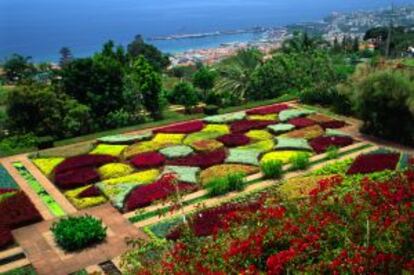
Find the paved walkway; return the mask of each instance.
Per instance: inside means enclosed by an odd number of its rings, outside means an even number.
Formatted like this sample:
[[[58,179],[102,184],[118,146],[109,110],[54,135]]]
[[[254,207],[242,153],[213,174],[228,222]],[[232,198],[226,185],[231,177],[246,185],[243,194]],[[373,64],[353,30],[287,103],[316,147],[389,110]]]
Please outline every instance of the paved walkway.
[[[106,240],[102,243],[78,252],[66,253],[57,246],[50,231],[50,227],[55,220],[49,220],[29,226],[18,229],[12,232],[15,238],[22,248],[33,266],[39,274],[54,274],[52,275],[69,274],[81,270],[89,266],[108,261],[124,253],[128,250],[127,239],[134,239],[136,238],[147,239],[147,236],[133,226],[115,209],[108,203],[103,205],[78,212],[73,215],[77,216],[87,214],[97,217],[103,220],[104,225],[108,227]]]

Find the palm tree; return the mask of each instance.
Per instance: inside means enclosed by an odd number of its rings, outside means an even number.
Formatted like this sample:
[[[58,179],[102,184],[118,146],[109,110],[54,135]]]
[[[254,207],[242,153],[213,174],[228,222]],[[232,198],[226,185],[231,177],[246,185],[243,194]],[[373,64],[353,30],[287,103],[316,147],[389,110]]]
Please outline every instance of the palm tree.
[[[304,52],[324,47],[329,45],[329,43],[321,38],[322,37],[311,37],[305,32],[298,32],[290,39],[285,40],[282,45],[282,51],[286,53],[297,52]]]
[[[244,100],[247,92],[250,87],[250,82],[251,76],[255,69],[261,65],[263,56],[261,52],[256,49],[253,48],[249,49],[244,49],[239,51],[236,55],[221,62],[218,66],[217,70],[220,76],[214,88],[217,93],[230,93],[234,98],[238,98],[240,100]]]

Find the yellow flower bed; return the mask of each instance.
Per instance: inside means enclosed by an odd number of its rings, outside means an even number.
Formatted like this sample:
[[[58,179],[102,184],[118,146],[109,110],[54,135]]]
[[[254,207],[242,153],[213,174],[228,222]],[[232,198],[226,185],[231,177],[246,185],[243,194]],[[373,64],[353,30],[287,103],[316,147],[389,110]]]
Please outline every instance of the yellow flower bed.
[[[117,157],[121,155],[121,154],[127,146],[125,145],[115,145],[99,144],[95,149],[90,152],[90,154],[100,154],[111,155]]]
[[[172,134],[158,133],[152,140],[152,142],[162,145],[177,145],[181,144],[185,136],[185,134]]]
[[[112,163],[99,167],[98,172],[100,175],[101,179],[119,178],[120,177],[126,176],[134,172],[134,169],[130,166],[126,164],[118,163]]]
[[[39,169],[44,175],[49,176],[51,175],[55,167],[61,163],[63,160],[64,162],[64,158],[58,157],[53,157],[49,158],[37,158],[32,160],[32,161]]]
[[[200,132],[214,132],[221,133],[223,135],[230,133],[230,130],[228,125],[220,124],[209,124]]]
[[[251,130],[245,135],[254,140],[269,140],[273,138],[272,134],[264,130]]]
[[[202,131],[194,133],[193,133],[187,136],[184,141],[184,144],[189,145],[193,144],[195,142],[209,140],[215,139],[226,134],[230,132],[228,126],[226,125],[209,125]],[[206,129],[208,130],[206,132],[205,129]],[[225,127],[220,127],[223,126]]]
[[[95,206],[105,203],[107,200],[104,196],[90,197],[83,198],[79,198],[78,195],[85,190],[91,187],[93,185],[89,185],[87,186],[86,186],[71,190],[64,193],[64,194],[71,203],[79,210],[92,207]]]
[[[201,172],[200,177],[200,181],[203,185],[208,183],[213,179],[220,177],[224,177],[232,173],[237,173],[241,172],[247,175],[248,175],[259,172],[259,168],[254,166],[238,164],[221,164],[223,165],[219,165],[213,166]]]
[[[299,154],[305,153],[302,151],[297,151],[285,150],[283,151],[277,151],[271,152],[266,154],[262,157],[261,162],[262,163],[269,161],[280,161],[284,163],[284,164],[289,163],[292,157],[296,157]]]
[[[248,119],[251,120],[262,120],[266,121],[269,120],[275,120],[275,122],[278,118],[277,114],[269,114],[265,115],[252,115],[248,116]]]
[[[123,156],[128,159],[136,155],[141,154],[147,152],[156,151],[165,147],[165,145],[151,141],[145,141],[130,146],[125,149],[123,153]]]
[[[101,182],[105,185],[115,185],[123,183],[140,184],[140,185],[147,184],[154,182],[158,177],[160,174],[159,170],[155,169],[150,169],[152,170],[141,171],[143,172],[138,172],[125,176],[117,178],[109,179],[103,181]]]
[[[310,191],[317,187],[319,181],[327,176],[309,176],[307,177],[303,177],[293,178],[286,181],[281,184],[277,189],[280,195],[284,199],[289,200],[303,198],[308,196]]]
[[[273,149],[275,145],[275,142],[272,140],[264,140],[259,142],[243,146],[237,147],[237,149],[248,150],[255,150],[261,153],[263,153],[269,151]]]

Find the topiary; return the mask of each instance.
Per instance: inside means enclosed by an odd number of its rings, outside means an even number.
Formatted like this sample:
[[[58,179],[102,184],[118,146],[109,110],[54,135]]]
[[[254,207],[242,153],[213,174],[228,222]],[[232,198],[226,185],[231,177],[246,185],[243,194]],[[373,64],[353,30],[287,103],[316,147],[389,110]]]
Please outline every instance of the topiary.
[[[103,226],[102,220],[96,218],[88,215],[83,216],[75,217],[67,217],[60,220],[52,224],[51,230],[54,236],[55,241],[60,247],[66,251],[76,251],[101,242],[106,238],[107,232],[107,227]]]

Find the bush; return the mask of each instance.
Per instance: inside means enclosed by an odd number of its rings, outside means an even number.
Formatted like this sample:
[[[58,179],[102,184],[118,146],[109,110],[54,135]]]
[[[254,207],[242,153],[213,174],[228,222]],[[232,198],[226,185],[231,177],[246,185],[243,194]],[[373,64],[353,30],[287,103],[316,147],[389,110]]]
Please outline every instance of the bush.
[[[53,233],[56,243],[62,248],[66,251],[76,251],[101,242],[106,238],[107,233],[106,232],[108,228],[104,227],[101,220],[88,215],[84,216],[76,217],[68,217],[64,218],[57,222],[53,223],[51,230]]]
[[[291,168],[294,170],[304,170],[308,168],[310,164],[310,159],[309,154],[305,153],[301,153],[296,155],[291,158]]]
[[[414,83],[408,76],[398,72],[384,71],[374,72],[363,80],[357,85],[354,97],[354,106],[355,110],[359,116],[364,122],[362,129],[363,132],[410,145],[414,145],[414,129],[413,125],[414,117]],[[395,122],[398,118],[398,123]]]
[[[213,197],[222,195],[235,191],[241,191],[244,189],[245,185],[244,179],[245,175],[244,173],[232,173],[227,176],[222,178],[218,178],[208,183],[206,186],[209,196]]]
[[[42,137],[39,137],[38,140],[38,144],[37,146],[39,150],[50,148],[51,148],[55,145],[54,144],[55,139],[51,136],[46,136]]]
[[[191,83],[185,82],[181,82],[175,85],[171,95],[170,96],[174,99],[175,103],[182,105],[185,107],[186,112],[190,112],[193,107],[196,106],[199,101],[199,95]]]
[[[219,110],[219,107],[216,105],[208,105],[204,107],[204,114],[209,115],[217,115]]]
[[[276,179],[281,178],[281,177],[283,173],[283,162],[278,160],[272,160],[268,161],[261,163],[261,170],[265,178],[272,179]]]

